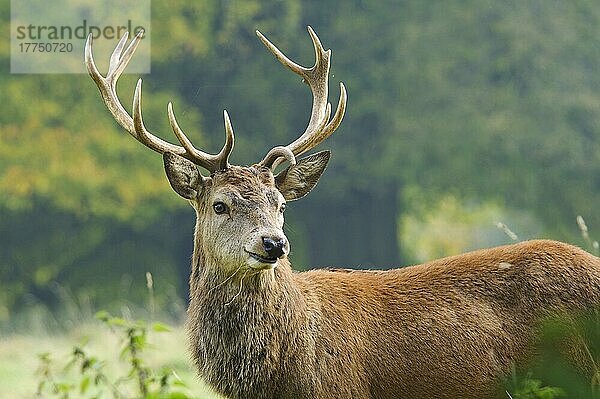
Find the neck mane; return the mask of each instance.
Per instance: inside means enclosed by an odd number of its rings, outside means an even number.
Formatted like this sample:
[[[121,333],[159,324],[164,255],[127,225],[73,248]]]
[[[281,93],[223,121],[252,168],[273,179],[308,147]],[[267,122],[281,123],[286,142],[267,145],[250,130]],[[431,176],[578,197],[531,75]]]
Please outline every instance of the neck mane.
[[[257,271],[242,268],[225,274],[224,267],[202,251],[197,238],[195,247],[190,278],[190,302],[188,310],[188,334],[193,357],[201,377],[218,391],[232,398],[245,397],[271,397],[277,389],[301,389],[298,384],[283,380],[294,374],[297,350],[303,351],[310,344],[305,337],[308,320],[306,305],[294,278],[290,263],[287,259],[281,259],[273,270]],[[275,380],[281,383],[276,386],[272,385]]]

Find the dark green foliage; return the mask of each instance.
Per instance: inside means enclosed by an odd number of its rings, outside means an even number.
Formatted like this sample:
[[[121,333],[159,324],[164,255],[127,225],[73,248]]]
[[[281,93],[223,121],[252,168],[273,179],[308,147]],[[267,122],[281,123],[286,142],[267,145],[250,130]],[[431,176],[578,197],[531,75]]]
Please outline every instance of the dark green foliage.
[[[600,371],[600,314],[596,311],[590,311],[578,317],[559,317],[548,320],[544,323],[540,340],[540,356],[536,370],[536,374],[544,381],[549,384],[562,387],[569,398],[600,398],[600,382],[598,378]]]
[[[8,250],[0,252],[0,275],[3,286],[8,288],[0,291],[0,305],[4,303],[17,313],[39,303],[63,311],[67,302],[78,304],[82,302],[113,308],[118,308],[126,303],[145,305],[147,290],[144,276],[148,271],[152,274],[156,283],[158,305],[167,312],[174,311],[169,306],[186,296],[187,284],[185,277],[189,269],[189,259],[192,249],[193,220],[175,215],[168,215],[153,222],[143,229],[105,218],[92,216],[81,219],[71,213],[42,206],[36,206],[30,211],[9,213],[0,224],[0,234]],[[0,318],[0,328],[10,325],[11,321]]]
[[[131,399],[135,398],[152,399],[192,399],[191,393],[173,370],[166,368],[155,370],[146,365],[144,357],[151,347],[147,339],[149,330],[156,332],[169,332],[169,327],[161,323],[150,323],[143,321],[132,321],[113,317],[106,312],[98,312],[96,317],[103,325],[122,338],[122,349],[119,359],[101,359],[88,353],[84,346],[75,345],[65,366],[60,366],[61,362],[54,361],[49,353],[39,354],[40,365],[38,370],[39,380],[36,396],[40,398],[96,398]],[[110,363],[121,362],[126,365],[125,370],[121,375],[112,376],[105,370],[115,365]]]
[[[564,392],[562,389],[554,387],[543,386],[540,380],[532,379],[529,375],[527,378],[519,379],[515,378],[511,385],[507,391],[507,398],[512,399],[555,399],[564,398]]]
[[[537,355],[532,363],[533,367],[525,372],[515,372],[510,381],[506,384],[508,393],[515,399],[520,398],[584,398],[589,399],[600,398],[600,381],[598,377],[600,373],[600,315],[597,310],[590,310],[578,315],[564,315],[548,318],[541,325],[536,347]]]

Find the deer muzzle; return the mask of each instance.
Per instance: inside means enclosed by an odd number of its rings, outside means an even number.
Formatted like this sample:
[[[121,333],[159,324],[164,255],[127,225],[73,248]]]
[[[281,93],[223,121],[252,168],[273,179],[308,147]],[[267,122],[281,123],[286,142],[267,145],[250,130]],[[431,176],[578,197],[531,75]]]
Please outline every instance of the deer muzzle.
[[[289,243],[286,237],[281,234],[264,234],[259,236],[251,248],[246,248],[246,251],[250,257],[255,262],[251,262],[250,266],[257,269],[270,268],[274,267],[279,259],[286,257],[289,252]]]

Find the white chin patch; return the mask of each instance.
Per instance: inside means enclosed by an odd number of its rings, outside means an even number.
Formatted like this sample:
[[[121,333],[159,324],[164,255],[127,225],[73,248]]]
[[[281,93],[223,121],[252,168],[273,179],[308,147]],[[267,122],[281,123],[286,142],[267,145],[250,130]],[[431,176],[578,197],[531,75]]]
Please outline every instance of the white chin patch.
[[[274,269],[277,265],[278,262],[272,263],[267,263],[261,262],[253,257],[249,257],[248,262],[248,266],[253,269],[256,270],[269,270]]]

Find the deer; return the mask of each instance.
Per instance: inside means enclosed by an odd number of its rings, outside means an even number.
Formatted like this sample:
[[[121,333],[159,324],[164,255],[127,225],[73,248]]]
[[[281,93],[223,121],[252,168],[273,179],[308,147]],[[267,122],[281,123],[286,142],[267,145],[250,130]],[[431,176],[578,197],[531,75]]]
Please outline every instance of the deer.
[[[260,162],[246,167],[228,163],[235,142],[229,114],[224,110],[225,144],[216,155],[196,148],[178,125],[170,101],[167,106],[168,121],[180,145],[175,145],[148,131],[142,119],[142,79],[135,86],[131,115],[117,97],[116,84],[144,35],[140,30],[128,44],[128,35],[123,36],[112,53],[106,77],[99,72],[92,55],[92,36],[85,43],[85,65],[113,118],[135,139],[162,156],[169,185],[195,209],[196,217],[186,326],[191,355],[199,376],[218,393],[230,398],[373,398],[475,398],[506,397],[497,382],[516,365],[530,361],[537,323],[544,316],[587,309],[600,303],[600,259],[579,248],[559,241],[534,240],[452,256],[423,264],[388,270],[313,269],[303,272],[293,271],[289,258],[290,244],[283,229],[286,203],[304,197],[314,188],[330,160],[329,150],[299,158],[325,140],[339,127],[346,111],[347,95],[344,84],[340,82],[340,97],[334,114],[327,99],[331,50],[326,50],[310,25],[308,31],[317,57],[312,67],[301,66],[289,58],[257,30],[256,34],[278,61],[303,79],[312,92],[311,116],[304,132],[288,145],[272,147]],[[205,169],[210,175],[201,174],[199,168]]]

